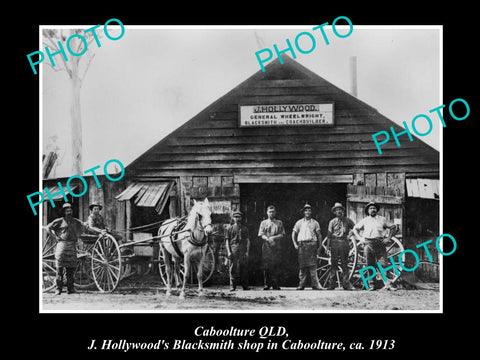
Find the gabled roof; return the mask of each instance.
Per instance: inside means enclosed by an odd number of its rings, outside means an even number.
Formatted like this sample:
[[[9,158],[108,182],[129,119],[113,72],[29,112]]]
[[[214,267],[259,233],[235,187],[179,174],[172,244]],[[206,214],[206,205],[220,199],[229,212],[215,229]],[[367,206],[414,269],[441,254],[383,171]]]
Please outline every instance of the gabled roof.
[[[371,106],[342,90],[287,56],[283,56],[284,65],[277,60],[268,63],[264,73],[260,70],[210,105],[156,144],[135,160],[127,168],[127,172],[138,177],[149,177],[220,174],[231,175],[239,172],[251,174],[297,174],[301,173],[318,175],[378,172],[406,172],[432,174],[439,173],[439,152],[415,137],[411,143],[405,135],[401,147],[397,147],[393,139],[382,147],[383,155],[379,155],[371,135],[382,130],[388,131],[391,126],[398,132],[405,130],[381,114]],[[334,102],[335,111],[335,125],[330,127],[310,126],[255,128],[239,128],[238,123],[238,108],[240,104],[268,104],[311,103],[316,102]]]

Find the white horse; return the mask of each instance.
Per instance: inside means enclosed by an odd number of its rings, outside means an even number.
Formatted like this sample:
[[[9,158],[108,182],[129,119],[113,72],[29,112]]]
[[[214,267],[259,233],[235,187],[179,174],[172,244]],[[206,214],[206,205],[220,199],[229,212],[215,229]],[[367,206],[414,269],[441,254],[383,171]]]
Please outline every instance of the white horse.
[[[183,282],[180,294],[180,299],[185,299],[185,288],[190,271],[192,260],[198,261],[197,276],[199,293],[203,293],[203,273],[202,268],[207,246],[207,235],[212,232],[211,217],[211,211],[208,199],[207,198],[202,202],[198,202],[194,200],[194,204],[187,218],[186,225],[176,237],[164,237],[175,231],[179,232],[178,225],[180,220],[172,221],[167,221],[166,224],[161,226],[158,233],[161,237],[160,246],[165,261],[167,282],[167,290],[166,295],[170,297],[173,279],[172,276],[178,276],[180,268],[180,263],[183,259],[184,269]],[[172,271],[172,260],[173,262],[173,274]]]

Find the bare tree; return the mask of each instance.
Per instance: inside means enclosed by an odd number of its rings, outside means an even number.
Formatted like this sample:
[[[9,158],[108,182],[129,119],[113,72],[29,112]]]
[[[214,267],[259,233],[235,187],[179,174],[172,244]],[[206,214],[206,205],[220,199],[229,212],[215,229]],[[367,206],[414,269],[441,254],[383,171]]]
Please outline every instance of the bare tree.
[[[70,113],[72,140],[72,156],[73,162],[71,170],[73,174],[82,174],[82,138],[81,103],[80,98],[82,82],[95,55],[92,47],[90,46],[95,39],[93,32],[86,33],[82,30],[78,29],[43,29],[42,33],[43,37],[43,44],[49,49],[51,54],[59,53],[54,56],[54,65],[45,61],[54,71],[65,71],[69,77],[71,94]],[[67,39],[76,34],[81,35],[86,41],[85,43],[79,36],[75,36],[67,42],[73,53],[83,55],[75,56],[70,54],[67,61],[61,53],[60,43],[65,52],[65,44]]]

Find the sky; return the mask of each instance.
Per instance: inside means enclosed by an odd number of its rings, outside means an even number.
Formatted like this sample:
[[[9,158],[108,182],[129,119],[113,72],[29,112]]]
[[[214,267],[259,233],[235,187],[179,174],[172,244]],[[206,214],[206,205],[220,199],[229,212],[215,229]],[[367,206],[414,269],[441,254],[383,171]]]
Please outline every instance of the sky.
[[[213,102],[261,69],[254,53],[267,47],[273,50],[273,44],[285,49],[287,37],[292,43],[299,32],[307,31],[316,37],[316,48],[308,54],[296,53],[298,62],[341,89],[350,92],[350,56],[357,56],[357,80],[358,98],[368,104],[393,121],[400,124],[405,120],[409,126],[413,117],[443,104],[441,96],[441,29],[437,27],[407,27],[355,26],[351,35],[345,38],[336,37],[329,26],[324,28],[330,43],[326,45],[318,31],[311,31],[316,24],[299,26],[197,27],[145,27],[125,25],[125,34],[115,42],[104,36],[100,38],[101,48],[91,45],[86,51],[95,53],[81,87],[81,105],[83,148],[83,169],[89,169],[97,165],[103,166],[109,159],[118,159],[126,166],[151,147]],[[55,177],[70,177],[70,164],[69,83],[65,71],[54,72],[49,66],[41,65],[41,150],[43,154],[55,148],[59,154],[58,166],[50,174]],[[413,141],[423,141],[440,151],[441,123],[432,115],[433,131],[428,135]],[[337,26],[338,32],[346,34],[349,27]],[[426,127],[419,124],[418,131],[425,131]]]

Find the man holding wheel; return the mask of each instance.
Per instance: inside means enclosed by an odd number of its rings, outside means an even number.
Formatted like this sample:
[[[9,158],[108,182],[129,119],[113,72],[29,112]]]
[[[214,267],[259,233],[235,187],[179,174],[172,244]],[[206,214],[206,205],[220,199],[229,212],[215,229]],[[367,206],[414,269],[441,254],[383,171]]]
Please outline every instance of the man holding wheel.
[[[386,247],[385,245],[396,232],[396,225],[389,223],[383,216],[377,215],[380,208],[380,206],[374,202],[370,202],[364,207],[365,214],[368,216],[359,221],[353,228],[353,232],[358,239],[360,239],[360,244],[364,243],[364,252],[366,259],[367,266],[375,267],[376,262],[386,258]],[[368,290],[377,290],[374,279],[370,279],[369,282]],[[386,281],[385,286],[385,290],[396,290]],[[384,237],[384,232],[388,229],[389,231],[388,236]],[[359,234],[359,230],[363,230],[363,235]]]

